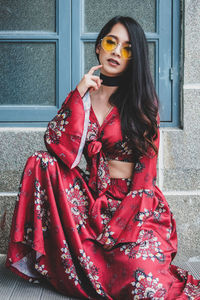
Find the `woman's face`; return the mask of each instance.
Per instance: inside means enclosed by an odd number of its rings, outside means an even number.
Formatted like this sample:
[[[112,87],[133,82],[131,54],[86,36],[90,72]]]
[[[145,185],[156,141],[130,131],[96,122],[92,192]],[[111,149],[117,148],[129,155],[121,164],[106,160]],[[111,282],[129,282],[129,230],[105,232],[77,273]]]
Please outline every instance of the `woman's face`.
[[[111,36],[115,37],[118,43],[122,43],[119,45],[111,52],[107,52],[99,45],[96,50],[96,53],[99,54],[99,63],[103,65],[101,69],[101,73],[108,76],[117,76],[124,72],[129,62],[129,60],[128,59],[124,59],[121,54],[121,48],[123,44],[130,41],[129,37],[128,32],[125,26],[120,23],[118,23],[113,26],[111,30],[107,35],[108,36],[112,35]]]

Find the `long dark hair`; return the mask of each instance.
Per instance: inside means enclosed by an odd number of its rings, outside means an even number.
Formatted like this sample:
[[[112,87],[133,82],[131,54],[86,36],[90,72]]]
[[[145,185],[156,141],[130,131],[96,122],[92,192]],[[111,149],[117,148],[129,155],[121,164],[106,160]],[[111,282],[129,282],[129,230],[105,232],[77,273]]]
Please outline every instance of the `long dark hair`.
[[[101,39],[109,33],[115,24],[120,23],[125,26],[128,32],[131,44],[133,57],[130,61],[126,69],[123,74],[123,82],[116,91],[116,92],[112,94],[109,100],[111,104],[116,105],[120,113],[122,134],[124,139],[125,139],[129,142],[134,154],[134,161],[136,162],[144,155],[148,154],[149,147],[153,149],[153,153],[157,154],[158,150],[153,141],[157,138],[157,118],[159,102],[154,86],[150,70],[148,47],[147,41],[142,27],[132,17],[116,16],[109,21],[101,30],[96,40],[95,50],[100,43]],[[95,52],[99,61],[99,55]]]

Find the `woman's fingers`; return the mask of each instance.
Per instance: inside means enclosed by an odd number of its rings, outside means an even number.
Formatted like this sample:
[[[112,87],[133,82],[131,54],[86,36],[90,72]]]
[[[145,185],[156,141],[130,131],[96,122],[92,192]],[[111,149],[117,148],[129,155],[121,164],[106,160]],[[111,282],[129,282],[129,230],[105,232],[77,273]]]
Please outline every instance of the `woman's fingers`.
[[[98,87],[98,89],[101,85],[102,80],[101,80],[99,76],[93,75],[92,74],[91,78],[94,82],[95,81]]]
[[[93,87],[94,89],[98,89],[101,85],[102,80],[101,80],[99,76],[93,75],[94,71],[95,71],[101,68],[102,66],[103,65],[99,65],[97,66],[93,66],[85,76],[90,81],[91,85],[90,87]],[[92,82],[92,81],[96,83],[95,86]]]
[[[94,66],[89,70],[88,74],[92,75],[94,72],[95,71],[101,68],[103,66],[101,65],[96,65],[98,66]]]
[[[89,72],[85,74],[77,86],[77,88],[81,96],[85,96],[84,95],[89,88],[90,92],[92,90],[98,90],[100,88],[102,80],[98,77],[100,76],[93,75],[94,71],[99,69],[103,66],[101,65],[97,65],[99,66],[93,66],[89,71]]]

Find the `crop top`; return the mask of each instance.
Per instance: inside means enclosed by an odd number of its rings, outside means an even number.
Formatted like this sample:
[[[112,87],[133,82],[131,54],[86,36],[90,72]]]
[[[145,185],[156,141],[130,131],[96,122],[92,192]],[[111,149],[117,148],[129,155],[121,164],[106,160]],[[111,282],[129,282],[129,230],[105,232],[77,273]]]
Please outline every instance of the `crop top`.
[[[109,114],[105,118],[103,123],[100,127],[98,120],[91,105],[89,121],[86,139],[86,145],[88,154],[90,157],[94,153],[96,154],[98,150],[102,148],[103,151],[107,160],[115,160],[129,162],[133,162],[133,151],[128,146],[128,141],[123,141],[122,137],[120,121],[120,117],[117,108],[113,107]]]
[[[133,154],[132,150],[128,146],[128,142],[122,140],[121,126],[119,113],[117,108],[113,107],[109,114],[105,118],[101,126],[100,125],[93,109],[91,105],[90,110],[89,119],[86,138],[84,149],[84,153],[87,163],[87,171],[89,171],[90,175],[89,185],[92,190],[99,195],[105,191],[108,187],[110,183],[110,177],[108,165],[108,160],[116,160],[120,161],[133,162]]]
[[[79,163],[83,152],[87,162],[87,169],[89,172],[89,180],[88,184],[92,191],[97,194],[96,196],[103,195],[105,191],[109,188],[111,182],[108,165],[108,160],[115,160],[133,162],[133,152],[128,145],[128,141],[124,141],[122,136],[120,116],[117,107],[114,107],[106,117],[102,125],[100,125],[91,104],[89,92],[82,98],[77,88],[68,95],[61,108],[53,120],[49,122],[44,138],[47,150],[55,155],[63,161],[69,168],[74,169]],[[149,166],[153,166],[155,171],[156,157],[150,160],[149,158],[145,157],[139,163],[135,164],[135,172],[140,172],[144,167],[143,161],[147,160]],[[150,184],[149,179],[145,176],[145,182]],[[156,142],[158,147],[159,142],[159,137]],[[154,172],[153,171],[149,178],[153,176]]]

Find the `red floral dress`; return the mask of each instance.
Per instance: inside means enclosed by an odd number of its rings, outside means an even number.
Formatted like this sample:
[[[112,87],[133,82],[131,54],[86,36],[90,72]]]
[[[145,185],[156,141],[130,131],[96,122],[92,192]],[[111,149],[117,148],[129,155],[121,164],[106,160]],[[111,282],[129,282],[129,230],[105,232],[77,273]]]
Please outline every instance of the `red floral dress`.
[[[152,156],[151,149],[148,156],[143,156],[136,165],[131,179],[112,179],[109,174],[108,167],[108,159],[116,159],[126,161],[132,161],[132,152],[127,142],[122,140],[119,112],[115,106],[100,126],[93,110],[90,106],[89,92],[82,99],[77,89],[69,94],[55,118],[49,123],[45,135],[45,141],[48,152],[40,151],[33,154],[27,161],[23,174],[13,219],[6,266],[22,277],[34,282],[45,280],[49,281],[58,291],[66,295],[83,299],[114,299],[118,300],[133,299],[191,299],[200,299],[200,281],[195,279],[186,271],[171,264],[177,250],[176,224],[165,197],[156,185],[156,170],[157,156]],[[83,153],[87,162],[87,168],[85,172],[77,166]],[[159,128],[156,143],[159,147]]]

